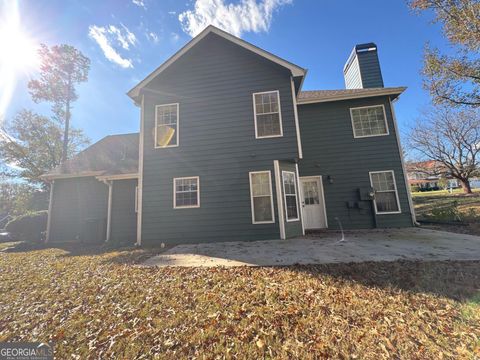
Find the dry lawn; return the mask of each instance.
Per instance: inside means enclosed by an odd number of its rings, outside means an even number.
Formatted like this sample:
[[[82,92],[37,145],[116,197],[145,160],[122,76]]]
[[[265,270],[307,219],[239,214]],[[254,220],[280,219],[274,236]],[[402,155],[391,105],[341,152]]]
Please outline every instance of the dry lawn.
[[[120,358],[124,359],[247,358],[311,359],[315,358],[370,359],[410,358],[415,359],[470,359],[480,356],[480,262],[437,262],[433,263],[405,262],[338,265],[298,266],[278,268],[144,268],[132,264],[146,255],[145,251],[76,251],[55,248],[31,250],[0,251],[0,341],[54,341],[56,359]]]
[[[442,209],[450,207],[455,201],[458,205],[458,212],[468,218],[472,214],[480,217],[480,191],[476,189],[472,195],[465,195],[464,193],[457,191],[451,194],[446,191],[431,191],[412,193],[413,200],[415,204],[415,210],[418,218],[421,220],[432,216],[432,210],[437,209]],[[449,220],[453,221],[456,219],[451,219]]]

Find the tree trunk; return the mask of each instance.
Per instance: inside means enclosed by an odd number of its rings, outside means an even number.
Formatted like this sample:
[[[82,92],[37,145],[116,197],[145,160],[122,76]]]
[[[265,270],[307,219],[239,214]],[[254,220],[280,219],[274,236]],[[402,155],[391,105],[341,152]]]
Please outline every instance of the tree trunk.
[[[69,136],[69,132],[70,112],[70,102],[68,99],[66,106],[66,113],[65,117],[64,134],[63,145],[62,154],[62,158],[61,162],[64,166],[67,159],[68,148]]]
[[[61,162],[63,170],[65,170],[65,165],[67,158],[68,153],[69,133],[70,111],[70,91],[71,83],[70,74],[69,77],[67,84],[68,88],[67,93],[67,97],[65,111],[64,137],[63,142],[62,157]]]
[[[473,193],[472,192],[471,185],[470,186],[470,181],[467,179],[459,179],[459,180],[461,184],[462,190],[463,188],[464,193],[469,194]]]

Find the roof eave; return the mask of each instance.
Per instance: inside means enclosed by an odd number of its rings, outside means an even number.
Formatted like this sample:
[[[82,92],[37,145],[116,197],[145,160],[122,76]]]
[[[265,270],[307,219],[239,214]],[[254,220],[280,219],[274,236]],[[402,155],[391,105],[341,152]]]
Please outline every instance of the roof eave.
[[[211,25],[209,25],[198,35],[191,40],[149,75],[128,92],[127,95],[136,101],[140,94],[140,90],[144,87],[154,78],[167,68],[203,38],[210,33],[214,33],[247,49],[276,63],[290,70],[293,77],[305,76],[306,72],[306,69],[300,67],[262,49],[241,39],[230,34]]]
[[[303,105],[317,103],[337,101],[364,98],[382,96],[392,96],[392,100],[396,99],[400,95],[406,90],[406,87],[400,87],[393,90],[393,89],[382,91],[374,92],[359,94],[354,94],[331,96],[329,97],[325,96],[320,98],[314,99],[307,99],[303,100],[301,99],[297,99],[297,105]]]
[[[46,180],[67,179],[81,177],[92,177],[99,176],[105,173],[105,171],[88,171],[90,172],[85,172],[65,174],[47,174],[49,173],[40,176],[40,178]]]

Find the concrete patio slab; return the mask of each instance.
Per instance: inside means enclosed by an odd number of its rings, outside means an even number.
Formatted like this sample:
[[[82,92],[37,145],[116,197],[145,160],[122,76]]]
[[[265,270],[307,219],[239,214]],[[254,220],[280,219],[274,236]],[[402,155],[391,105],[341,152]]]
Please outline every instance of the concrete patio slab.
[[[178,245],[161,254],[146,260],[143,265],[150,266],[202,266],[206,267],[223,266],[277,266],[282,265],[340,263],[372,261],[393,261],[401,259],[422,260],[480,260],[480,237],[419,228],[371,230],[347,231],[343,241],[340,233],[330,231],[297,239],[244,242],[229,242],[183,245]]]

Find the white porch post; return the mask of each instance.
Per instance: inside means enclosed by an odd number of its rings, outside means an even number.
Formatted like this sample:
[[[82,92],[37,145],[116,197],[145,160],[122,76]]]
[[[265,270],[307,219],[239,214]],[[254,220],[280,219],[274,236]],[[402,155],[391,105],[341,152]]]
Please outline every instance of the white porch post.
[[[301,218],[302,235],[305,235],[304,217],[303,208],[303,198],[301,198],[301,196],[303,197],[303,192],[300,187],[301,185],[299,174],[298,163],[295,163],[296,167],[297,193],[297,206],[301,207],[300,208],[299,210],[300,220]]]
[[[53,201],[54,184],[54,180],[52,180],[50,184],[49,204],[48,209],[47,225],[46,234],[46,242],[47,244],[50,240],[51,226],[52,217]]]
[[[106,241],[108,242],[110,240],[111,234],[111,215],[112,201],[113,185],[113,181],[109,181],[107,182],[108,188],[108,199],[107,218]]]
[[[280,236],[281,240],[286,239],[285,230],[285,224],[283,208],[283,202],[282,189],[280,173],[279,162],[278,160],[274,160],[274,168],[275,180],[277,200],[277,205],[279,222],[280,232]]]

